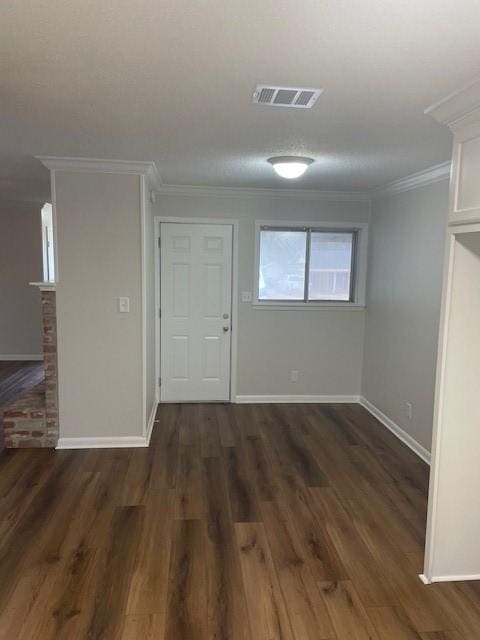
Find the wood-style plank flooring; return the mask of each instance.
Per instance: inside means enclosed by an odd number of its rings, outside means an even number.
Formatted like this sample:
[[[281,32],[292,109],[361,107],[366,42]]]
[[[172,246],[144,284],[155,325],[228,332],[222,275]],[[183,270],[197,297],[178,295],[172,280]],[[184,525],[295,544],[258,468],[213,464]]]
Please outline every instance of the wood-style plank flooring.
[[[358,405],[165,405],[159,410],[150,449],[63,451],[21,450],[7,452],[0,462],[0,639],[5,640],[472,640],[480,639],[480,584],[474,583],[423,585],[417,576],[422,570],[428,468]]]

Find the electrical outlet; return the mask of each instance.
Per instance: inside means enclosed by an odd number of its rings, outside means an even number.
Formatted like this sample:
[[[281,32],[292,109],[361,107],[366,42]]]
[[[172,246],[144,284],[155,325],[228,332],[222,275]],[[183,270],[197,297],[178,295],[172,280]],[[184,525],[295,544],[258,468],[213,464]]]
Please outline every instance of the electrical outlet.
[[[406,402],[405,404],[406,408],[406,414],[407,418],[411,420],[412,418],[412,405],[410,402]]]
[[[130,311],[130,298],[128,297],[119,297],[118,300],[118,309],[119,313],[129,313]]]
[[[294,383],[298,382],[299,376],[299,371],[297,370],[292,370],[290,373],[290,381]]]

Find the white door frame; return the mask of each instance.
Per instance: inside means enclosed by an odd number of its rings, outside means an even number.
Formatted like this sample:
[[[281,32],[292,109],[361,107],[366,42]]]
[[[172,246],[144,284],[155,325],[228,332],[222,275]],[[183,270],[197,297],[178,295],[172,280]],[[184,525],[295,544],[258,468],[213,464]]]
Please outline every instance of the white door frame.
[[[161,374],[160,352],[161,338],[160,299],[160,245],[159,241],[160,235],[160,227],[161,223],[227,225],[232,227],[233,242],[232,251],[232,273],[231,346],[230,371],[230,402],[234,403],[236,399],[237,381],[237,347],[238,325],[238,237],[239,219],[178,217],[154,216],[155,247],[155,359],[156,381],[156,402],[161,403],[159,379]]]

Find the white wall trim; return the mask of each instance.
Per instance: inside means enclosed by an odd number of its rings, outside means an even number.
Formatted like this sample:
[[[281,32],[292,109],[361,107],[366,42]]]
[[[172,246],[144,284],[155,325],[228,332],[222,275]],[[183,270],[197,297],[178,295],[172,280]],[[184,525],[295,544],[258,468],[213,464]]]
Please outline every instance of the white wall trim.
[[[439,182],[450,178],[451,166],[451,160],[443,163],[435,165],[426,169],[393,181],[377,189],[371,191],[371,198],[375,199],[392,195],[412,190]]]
[[[421,581],[425,584],[439,583],[444,582],[448,582],[469,581],[480,580],[480,574],[469,574],[447,575],[433,576],[429,579],[425,574],[420,574],[419,577]]]
[[[153,430],[154,425],[158,406],[158,402],[156,401],[155,401],[149,418],[146,430],[145,439],[146,437],[146,444],[145,446],[149,447],[151,437]]]
[[[154,276],[155,280],[154,285],[155,289],[154,294],[155,332],[155,397],[157,404],[160,402],[160,390],[159,379],[161,372],[161,362],[160,358],[161,340],[160,323],[161,325],[160,314],[161,305],[160,302],[160,249],[159,243],[160,237],[160,220],[158,216],[154,216],[154,270],[155,268]]]
[[[0,361],[43,361],[43,354],[0,354]]]
[[[376,189],[368,191],[345,191],[278,188],[225,187],[217,186],[163,184],[155,162],[49,156],[35,156],[38,160],[52,172],[57,171],[85,173],[112,173],[142,175],[146,177],[153,192],[162,195],[187,196],[195,197],[256,198],[260,197],[300,199],[306,201],[349,202],[368,202],[374,198],[410,190],[449,178],[451,161],[439,164],[396,180]]]
[[[409,434],[405,431],[372,403],[364,397],[362,395],[359,400],[360,404],[389,430],[415,453],[425,462],[430,465],[431,459],[431,453],[421,445]]]
[[[430,463],[430,456],[429,452],[365,398],[357,395],[238,395],[231,400],[238,404],[318,404],[333,403],[337,404],[354,403],[359,403],[423,460],[428,464]],[[145,436],[101,437],[69,438],[60,438],[56,448],[61,449],[108,448],[148,447],[150,442],[159,403],[155,402],[149,418]],[[423,574],[419,577],[427,584],[432,582],[480,579],[480,576],[444,576],[434,577],[430,580]]]
[[[345,202],[364,202],[368,201],[370,197],[368,192],[364,191],[343,191],[288,189],[256,188],[183,185],[164,184],[159,191],[159,195],[190,196],[196,197],[255,198],[261,197],[274,198],[283,198],[298,199],[312,201]]]
[[[318,310],[324,305],[331,308],[341,306],[345,309],[365,308],[367,280],[369,222],[349,222],[299,221],[291,220],[287,221],[271,220],[255,220],[254,257],[253,283],[252,287],[253,293],[253,305],[258,309],[264,309],[277,306],[295,309],[311,309],[313,305]],[[259,300],[259,280],[258,276],[260,260],[260,234],[262,226],[283,228],[287,227],[296,228],[302,228],[306,227],[317,228],[349,229],[357,231],[358,238],[356,256],[354,301],[350,302],[344,302],[337,305],[333,302],[319,303],[300,301],[296,302],[274,301],[265,301]]]
[[[397,179],[372,190],[360,191],[343,191],[317,190],[256,188],[183,185],[164,184],[157,192],[161,195],[185,196],[196,197],[255,198],[259,197],[299,199],[309,201],[348,202],[369,202],[373,199],[411,190],[449,179],[451,168],[450,160]]]
[[[446,236],[442,294],[439,331],[436,370],[434,409],[432,443],[432,466],[429,485],[426,534],[425,541],[424,566],[424,576],[432,576],[432,568],[434,564],[434,554],[436,539],[436,531],[440,474],[440,469],[442,458],[443,403],[444,397],[444,388],[448,334],[450,316],[449,311],[451,304],[453,271],[456,243],[456,232],[461,233],[461,230],[450,229]]]
[[[158,404],[159,403],[155,402],[149,418],[147,427],[143,436],[98,437],[62,438],[59,439],[56,449],[72,449],[117,448],[136,448],[149,446],[155,420]]]
[[[366,307],[365,304],[345,302],[346,303],[335,303],[307,302],[289,302],[281,303],[273,301],[256,301],[251,304],[252,309],[263,310],[267,309],[272,310],[286,310],[290,311],[294,310],[323,311],[365,311]]]
[[[41,291],[55,291],[57,283],[55,282],[29,282],[29,285],[37,287]]]
[[[238,404],[272,404],[270,403],[280,404],[293,403],[291,404],[302,403],[308,404],[315,403],[359,403],[359,395],[237,395],[233,401]]]
[[[155,267],[157,281],[156,286],[156,333],[156,343],[155,348],[156,356],[157,398],[160,402],[160,389],[158,389],[158,381],[161,374],[161,360],[160,356],[161,342],[160,297],[160,250],[159,243],[161,223],[196,224],[212,224],[227,225],[232,227],[233,237],[232,264],[232,293],[231,326],[230,403],[235,401],[237,382],[238,336],[238,288],[239,266],[239,220],[235,219],[179,217],[169,217],[155,216],[154,220],[156,239],[156,245],[155,252],[156,256]]]
[[[141,271],[141,365],[142,387],[142,434],[146,437],[147,429],[147,410],[146,406],[147,402],[147,346],[146,342],[147,324],[146,312],[147,304],[146,282],[147,278],[146,249],[146,209],[147,187],[145,176],[140,176],[140,249]]]
[[[85,158],[46,156],[35,156],[46,167],[52,171],[57,171],[81,173],[99,173],[120,174],[145,175],[148,179],[151,185],[156,189],[162,189],[162,182],[157,168],[155,162],[143,161],[134,161],[105,159]]]
[[[92,437],[70,438],[60,438],[55,449],[73,449],[108,448],[130,448],[147,447],[148,443],[146,437],[142,436],[122,436],[118,437]]]
[[[54,270],[55,280],[57,284],[59,281],[59,264],[58,237],[57,223],[56,200],[56,182],[55,171],[51,170],[50,173],[51,198],[52,212],[53,236],[54,248]]]
[[[473,112],[480,109],[480,77],[476,77],[466,85],[448,95],[427,108],[424,113],[431,116],[440,123],[445,124],[452,128],[461,121],[467,118]]]

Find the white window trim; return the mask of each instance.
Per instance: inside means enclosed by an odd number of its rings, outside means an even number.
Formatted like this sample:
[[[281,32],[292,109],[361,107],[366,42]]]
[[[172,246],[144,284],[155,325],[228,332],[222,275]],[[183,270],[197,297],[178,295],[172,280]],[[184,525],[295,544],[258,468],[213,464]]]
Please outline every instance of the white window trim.
[[[46,202],[41,210],[42,241],[43,263],[43,278],[44,282],[55,282],[55,274],[56,270],[55,257],[55,235],[53,215],[53,208],[51,203]]]
[[[365,308],[366,290],[367,262],[368,236],[368,223],[356,222],[334,222],[314,221],[306,222],[286,220],[255,220],[255,256],[254,283],[253,287],[254,295],[252,306],[259,309],[294,310],[341,310],[361,310]],[[287,227],[291,228],[304,227],[342,229],[354,230],[358,232],[357,239],[356,272],[354,295],[354,301],[348,302],[317,301],[313,302],[297,301],[277,301],[259,300],[259,280],[258,276],[260,259],[260,230],[265,226],[283,228]]]
[[[230,402],[236,402],[237,392],[238,334],[238,294],[239,260],[239,235],[240,221],[236,219],[211,217],[207,218],[185,217],[154,216],[155,238],[155,313],[156,317],[155,328],[155,356],[156,378],[158,382],[161,374],[161,344],[160,297],[160,282],[161,278],[160,265],[160,232],[162,223],[195,224],[216,224],[232,226],[233,232],[232,275],[232,302],[231,315],[232,319],[231,344],[230,394]],[[157,385],[157,401],[161,402],[160,389]]]

